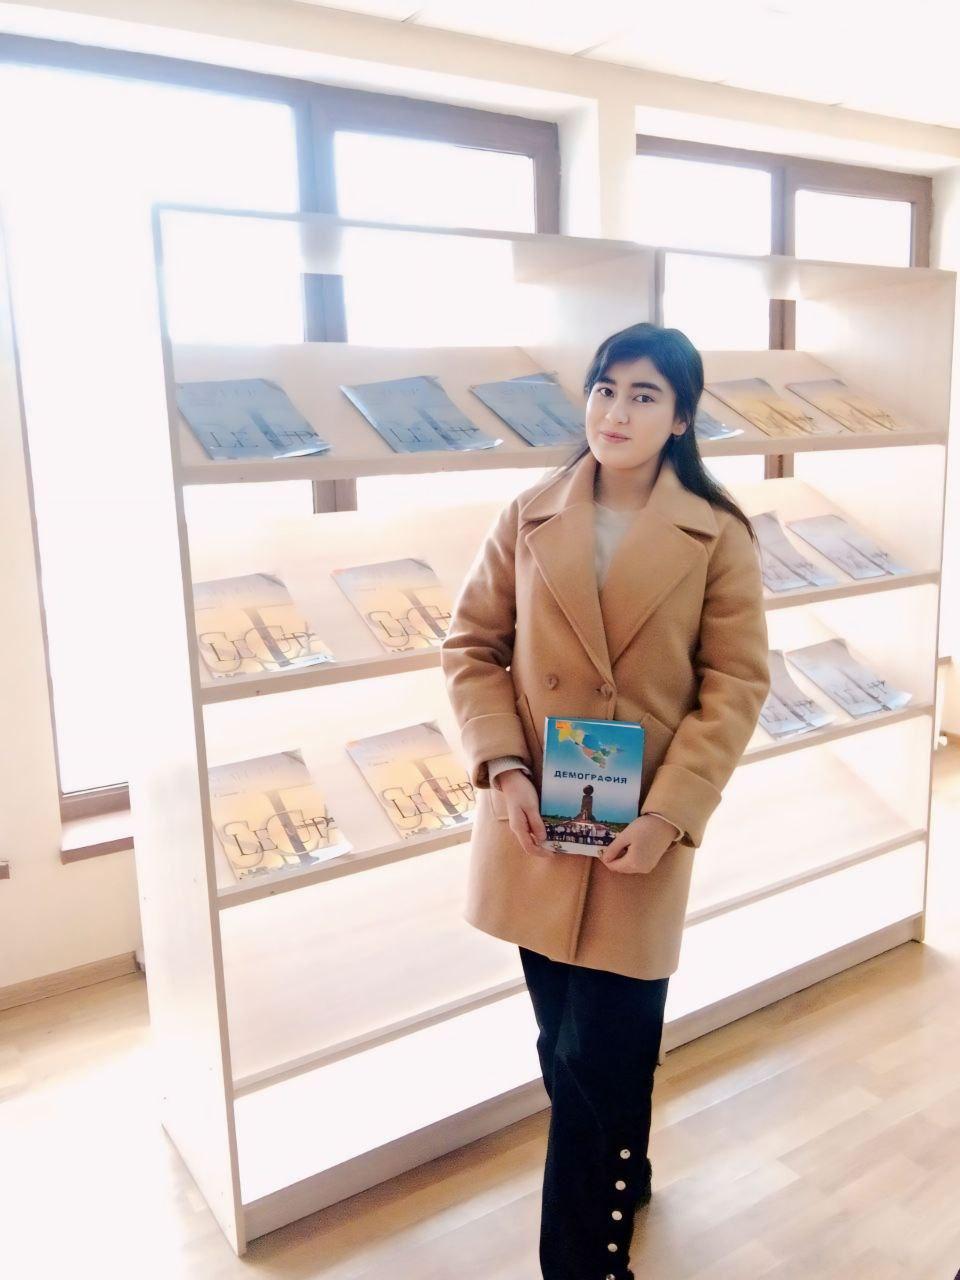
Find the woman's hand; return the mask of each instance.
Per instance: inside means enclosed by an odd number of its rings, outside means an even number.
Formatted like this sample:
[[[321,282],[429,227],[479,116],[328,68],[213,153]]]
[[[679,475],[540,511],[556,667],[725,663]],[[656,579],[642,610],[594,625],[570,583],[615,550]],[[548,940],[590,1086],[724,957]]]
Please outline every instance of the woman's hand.
[[[495,785],[499,784],[507,805],[509,827],[525,851],[536,856],[547,857],[554,856],[550,850],[540,847],[540,843],[546,839],[546,829],[539,811],[539,797],[531,778],[521,769],[507,769],[498,774]]]
[[[616,836],[611,844],[600,850],[599,858],[610,870],[627,874],[648,873],[655,869],[665,852],[676,840],[676,833],[671,824],[652,814],[644,814],[635,819]]]

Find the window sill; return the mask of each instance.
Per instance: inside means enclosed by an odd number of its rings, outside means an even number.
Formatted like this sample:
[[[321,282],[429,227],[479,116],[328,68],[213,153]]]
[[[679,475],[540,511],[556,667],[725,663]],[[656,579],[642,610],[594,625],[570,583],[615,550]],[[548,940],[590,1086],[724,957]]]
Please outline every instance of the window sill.
[[[134,850],[130,810],[121,810],[102,815],[67,820],[62,825],[60,860],[63,865],[113,853]]]

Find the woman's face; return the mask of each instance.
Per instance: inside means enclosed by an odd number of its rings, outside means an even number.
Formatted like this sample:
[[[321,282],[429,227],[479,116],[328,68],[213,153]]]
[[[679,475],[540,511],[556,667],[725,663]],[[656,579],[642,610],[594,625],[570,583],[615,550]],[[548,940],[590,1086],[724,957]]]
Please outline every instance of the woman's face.
[[[686,425],[676,420],[676,398],[673,388],[647,356],[636,360],[613,363],[593,386],[588,396],[585,419],[587,440],[590,448],[601,465],[613,469],[628,469],[642,464],[659,454],[672,433],[682,434]]]

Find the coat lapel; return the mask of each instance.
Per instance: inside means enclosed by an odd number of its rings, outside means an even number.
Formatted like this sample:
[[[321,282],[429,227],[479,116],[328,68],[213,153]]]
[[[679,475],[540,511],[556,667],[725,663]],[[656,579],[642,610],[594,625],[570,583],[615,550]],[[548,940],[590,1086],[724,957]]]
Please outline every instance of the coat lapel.
[[[521,520],[533,523],[523,536],[546,583],[603,678],[613,682],[613,666],[641,626],[693,567],[701,554],[697,541],[684,534],[683,528],[716,536],[718,527],[713,508],[707,500],[685,488],[668,457],[664,457],[648,503],[636,512],[615,552],[602,590],[598,592],[595,565],[594,485],[598,462],[590,451],[573,468],[548,482],[520,507]]]

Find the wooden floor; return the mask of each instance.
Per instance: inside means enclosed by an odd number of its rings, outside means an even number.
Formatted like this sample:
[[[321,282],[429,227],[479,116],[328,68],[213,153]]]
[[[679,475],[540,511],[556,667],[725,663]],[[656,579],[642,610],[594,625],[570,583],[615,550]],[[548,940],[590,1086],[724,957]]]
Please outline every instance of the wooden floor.
[[[642,1280],[955,1280],[960,1260],[960,747],[938,752],[926,944],[909,943],[669,1053],[657,1074],[651,1154],[654,1166],[654,1200],[638,1219],[631,1262]],[[547,1111],[253,1243],[243,1260],[233,1256],[159,1125],[149,1056],[146,996],[142,977],[132,975],[0,1013],[0,1273],[12,1280],[217,1280],[248,1275],[299,1280],[539,1280],[536,1245]]]

